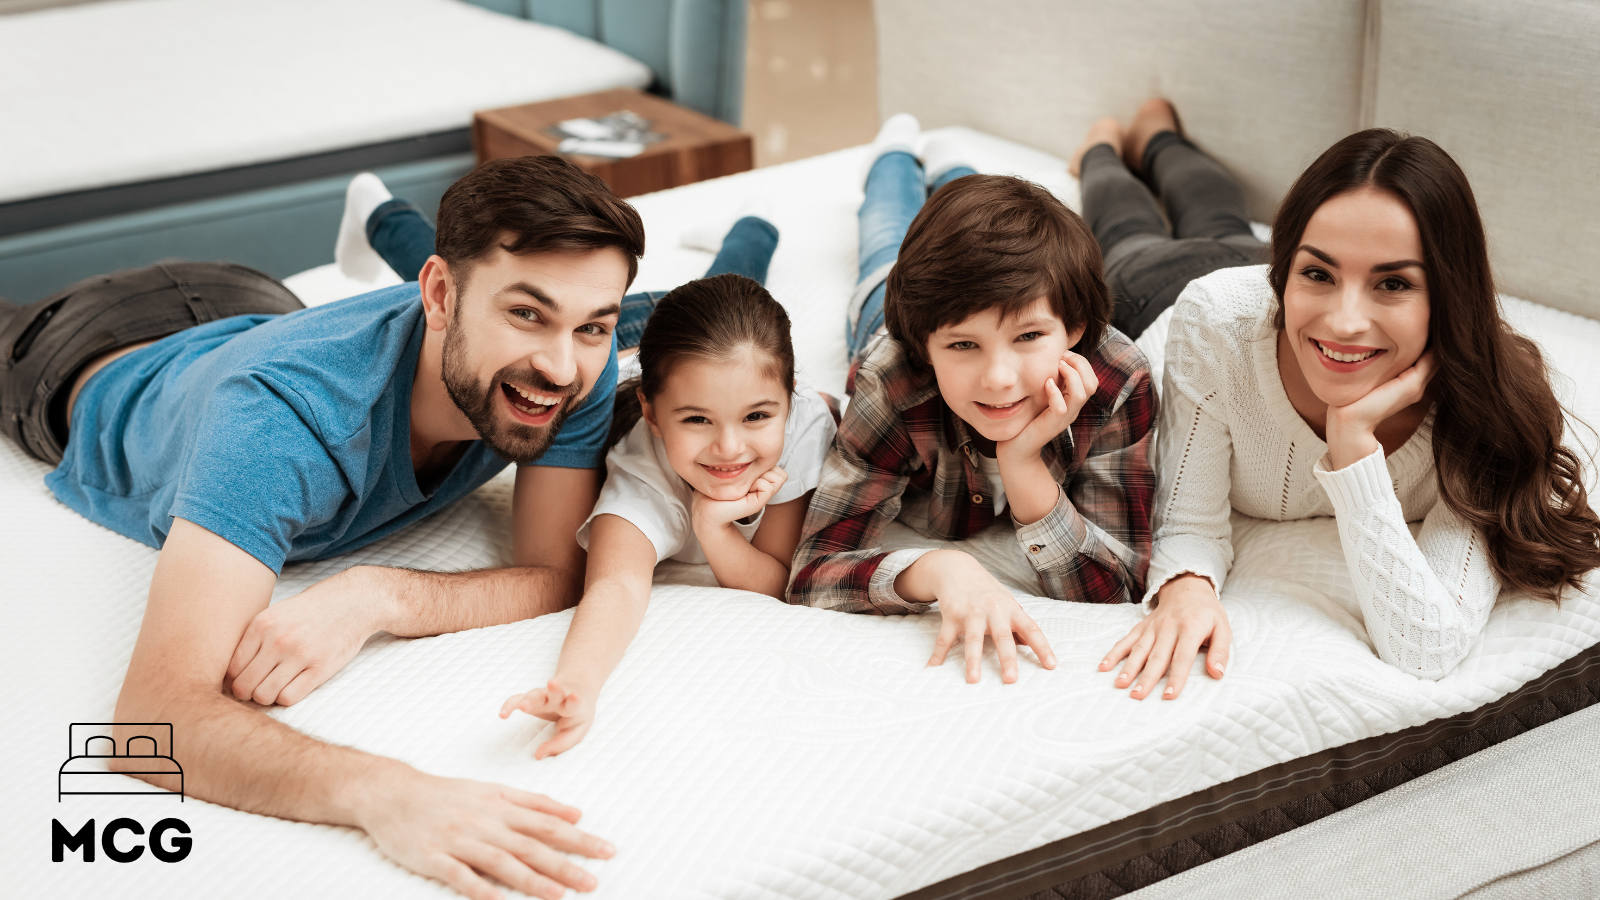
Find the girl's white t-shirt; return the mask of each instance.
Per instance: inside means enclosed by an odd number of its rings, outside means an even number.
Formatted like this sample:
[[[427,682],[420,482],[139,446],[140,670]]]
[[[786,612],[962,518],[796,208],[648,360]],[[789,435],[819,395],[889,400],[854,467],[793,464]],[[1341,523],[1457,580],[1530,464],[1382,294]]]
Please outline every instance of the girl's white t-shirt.
[[[669,559],[690,563],[703,563],[707,560],[693,532],[690,519],[691,487],[670,468],[663,443],[651,433],[647,423],[641,419],[606,456],[607,477],[594,509],[576,534],[579,544],[588,550],[591,524],[598,515],[613,514],[633,523],[655,546],[657,563]],[[796,383],[785,428],[784,445],[778,464],[789,476],[767,505],[771,506],[802,498],[817,487],[822,465],[837,430],[829,408],[815,389]],[[755,534],[764,516],[765,508],[750,519],[734,525],[747,540]],[[629,378],[630,367],[637,374],[636,359],[627,359],[620,368],[619,383]]]

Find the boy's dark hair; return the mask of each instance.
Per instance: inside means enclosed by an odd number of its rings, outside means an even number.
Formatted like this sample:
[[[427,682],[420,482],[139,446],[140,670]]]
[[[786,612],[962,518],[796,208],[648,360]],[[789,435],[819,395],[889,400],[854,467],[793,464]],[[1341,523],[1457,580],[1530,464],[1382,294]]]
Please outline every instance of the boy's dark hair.
[[[616,197],[605,183],[557,156],[529,156],[486,161],[450,186],[441,199],[438,213],[435,252],[448,263],[459,286],[475,261],[497,244],[515,255],[547,251],[617,247],[628,257],[630,285],[644,250],[644,229],[638,213],[627,203]]]
[[[926,370],[930,364],[926,343],[933,331],[994,307],[1004,316],[1015,315],[1042,294],[1068,329],[1085,326],[1078,347],[1093,348],[1099,344],[1111,315],[1111,299],[1104,280],[1101,250],[1085,222],[1043,187],[1019,178],[994,175],[970,175],[954,180],[935,193],[914,218],[886,283],[885,316],[888,331],[902,346],[913,364]]]
[[[615,444],[633,428],[640,416],[639,392],[654,399],[677,363],[686,359],[725,360],[747,344],[771,356],[771,365],[764,373],[776,378],[791,395],[795,387],[794,356],[789,318],[783,306],[756,280],[732,273],[700,278],[677,287],[659,301],[647,321],[638,348],[641,376],[618,386],[608,444]]]

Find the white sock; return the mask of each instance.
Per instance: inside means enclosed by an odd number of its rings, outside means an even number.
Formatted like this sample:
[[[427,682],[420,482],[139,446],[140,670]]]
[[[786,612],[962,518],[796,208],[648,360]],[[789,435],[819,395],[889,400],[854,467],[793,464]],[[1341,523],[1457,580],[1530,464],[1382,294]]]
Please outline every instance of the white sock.
[[[355,176],[347,187],[345,205],[334,250],[336,263],[341,272],[350,278],[366,282],[377,281],[388,269],[386,263],[369,244],[366,227],[368,218],[378,206],[392,198],[392,194],[374,173],[364,172]]]
[[[680,243],[683,247],[701,250],[714,254],[719,251],[725,238],[735,223],[744,217],[751,216],[772,222],[774,205],[766,195],[756,195],[744,199],[736,209],[729,214],[707,218],[691,225],[680,234]]]
[[[887,153],[901,151],[916,155],[916,145],[921,131],[919,121],[910,113],[898,113],[888,118],[883,124],[873,142],[871,152],[862,175],[864,181],[867,173],[878,158]]]
[[[923,142],[919,156],[923,160],[925,176],[928,184],[934,183],[942,175],[959,166],[971,166],[969,154],[959,139],[946,134],[930,136]]]

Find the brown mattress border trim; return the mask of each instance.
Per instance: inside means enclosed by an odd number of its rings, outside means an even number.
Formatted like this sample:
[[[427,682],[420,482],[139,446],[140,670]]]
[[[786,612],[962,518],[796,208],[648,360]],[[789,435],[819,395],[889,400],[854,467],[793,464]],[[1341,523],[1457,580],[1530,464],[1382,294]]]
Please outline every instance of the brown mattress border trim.
[[[1158,805],[1116,821],[977,868],[902,896],[902,900],[1020,897],[1041,892],[1060,897],[1112,896],[1136,889],[1339,810],[1487,747],[1595,703],[1600,697],[1600,644],[1593,645],[1508,695],[1473,710],[1300,757]],[[1193,853],[1170,853],[1180,843],[1231,826],[1226,843],[1237,843],[1207,859],[1192,859]],[[1307,804],[1307,797],[1334,792],[1324,803]],[[1369,777],[1378,783],[1364,790],[1348,790]],[[1149,866],[1129,865],[1150,856],[1163,858]],[[1440,746],[1448,743],[1459,752],[1452,754]]]

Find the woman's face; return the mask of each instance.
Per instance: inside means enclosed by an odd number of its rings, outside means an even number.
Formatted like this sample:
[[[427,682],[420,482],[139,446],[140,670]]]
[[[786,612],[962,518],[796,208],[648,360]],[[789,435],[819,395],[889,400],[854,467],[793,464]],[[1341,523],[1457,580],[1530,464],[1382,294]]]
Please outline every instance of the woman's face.
[[[1279,349],[1288,348],[1305,385],[1323,404],[1344,407],[1408,369],[1427,348],[1430,302],[1419,229],[1410,208],[1394,194],[1368,185],[1332,197],[1311,215],[1295,253],[1283,295],[1284,327]]]

